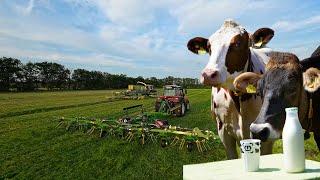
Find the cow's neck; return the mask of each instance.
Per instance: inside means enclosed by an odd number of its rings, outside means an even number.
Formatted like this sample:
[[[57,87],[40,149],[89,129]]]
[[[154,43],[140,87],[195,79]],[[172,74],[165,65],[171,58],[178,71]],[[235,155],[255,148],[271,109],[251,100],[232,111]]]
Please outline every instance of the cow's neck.
[[[269,61],[269,57],[263,52],[260,52],[255,49],[251,48],[249,50],[249,54],[247,62],[244,70],[242,71],[247,72],[255,72],[263,75],[265,67],[265,63]],[[229,91],[230,95],[232,98],[236,106],[236,108],[240,113],[240,101],[246,101],[252,97],[257,95],[247,94],[243,94],[240,96],[239,96],[235,93],[233,91]]]

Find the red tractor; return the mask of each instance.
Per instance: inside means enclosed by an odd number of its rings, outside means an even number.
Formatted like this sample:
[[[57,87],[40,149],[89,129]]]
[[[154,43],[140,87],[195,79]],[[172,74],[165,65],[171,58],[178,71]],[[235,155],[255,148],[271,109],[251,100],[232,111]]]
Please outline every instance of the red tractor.
[[[170,114],[173,114],[177,116],[184,116],[186,112],[186,111],[190,109],[190,106],[188,98],[186,95],[188,91],[180,86],[174,85],[166,85],[165,87],[164,85],[164,90],[163,95],[157,98],[155,105],[155,111],[158,112],[162,112]]]

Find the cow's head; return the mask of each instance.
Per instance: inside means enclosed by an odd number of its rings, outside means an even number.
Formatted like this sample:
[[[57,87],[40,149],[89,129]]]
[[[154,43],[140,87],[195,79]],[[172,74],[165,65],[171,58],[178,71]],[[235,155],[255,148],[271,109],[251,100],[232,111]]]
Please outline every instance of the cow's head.
[[[255,87],[257,94],[261,96],[263,100],[262,107],[255,121],[251,124],[250,129],[253,138],[257,138],[263,141],[270,139],[276,139],[281,137],[282,130],[284,126],[286,116],[285,112],[285,108],[292,107],[299,107],[299,117],[302,122],[302,116],[305,116],[307,112],[307,104],[306,91],[312,92],[317,90],[320,85],[320,70],[313,68],[308,69],[304,74],[298,59],[295,55],[289,54],[283,54],[283,57],[271,58],[266,67],[266,73],[262,75],[253,73],[244,73],[240,75],[235,79],[234,84],[235,88],[243,92],[246,92],[248,86]]]
[[[187,45],[188,49],[192,52],[196,54],[203,54],[208,53],[210,56],[208,63],[202,72],[201,82],[205,84],[205,85],[216,86],[233,87],[232,83],[235,77],[241,73],[245,68],[248,59],[250,55],[249,47],[252,46],[258,47],[262,47],[271,40],[274,34],[274,30],[267,28],[262,28],[258,30],[250,36],[244,28],[235,22],[231,20],[224,21],[224,23],[219,30],[218,30],[213,34],[208,39],[200,37],[196,37],[190,40]]]

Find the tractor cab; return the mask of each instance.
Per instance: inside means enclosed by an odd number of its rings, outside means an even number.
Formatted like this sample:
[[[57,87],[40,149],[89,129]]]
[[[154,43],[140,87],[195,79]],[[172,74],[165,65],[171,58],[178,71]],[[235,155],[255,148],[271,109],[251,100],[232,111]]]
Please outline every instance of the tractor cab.
[[[186,92],[187,91],[180,86],[174,85],[166,85],[168,86],[164,86],[164,91],[163,96],[185,96]]]
[[[155,104],[155,111],[158,112],[163,112],[176,115],[177,116],[184,116],[186,111],[190,109],[190,106],[188,98],[186,95],[186,89],[182,88],[181,86],[173,85],[165,85],[163,89],[163,95],[158,97]]]

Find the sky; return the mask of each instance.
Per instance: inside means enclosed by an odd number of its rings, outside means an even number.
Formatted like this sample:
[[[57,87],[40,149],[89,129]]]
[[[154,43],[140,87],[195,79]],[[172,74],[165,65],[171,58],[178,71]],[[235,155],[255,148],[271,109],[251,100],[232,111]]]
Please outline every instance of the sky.
[[[251,33],[262,27],[268,27],[275,30],[275,35],[268,45],[274,50],[292,52],[300,58],[307,58],[320,44],[320,1],[314,0],[266,0],[158,0],[0,0],[0,56],[19,58],[23,62],[47,61],[60,63],[73,70],[79,68],[90,70],[96,70],[116,74],[124,74],[134,77],[138,76],[163,78],[167,76],[199,78],[201,71],[208,61],[208,55],[198,56],[188,51],[186,45],[189,39],[197,36],[208,37],[222,25],[225,19],[233,19],[243,26]]]

